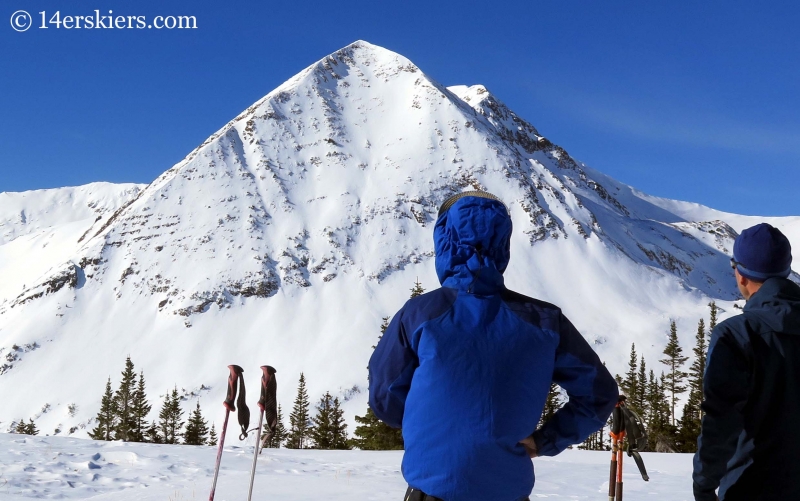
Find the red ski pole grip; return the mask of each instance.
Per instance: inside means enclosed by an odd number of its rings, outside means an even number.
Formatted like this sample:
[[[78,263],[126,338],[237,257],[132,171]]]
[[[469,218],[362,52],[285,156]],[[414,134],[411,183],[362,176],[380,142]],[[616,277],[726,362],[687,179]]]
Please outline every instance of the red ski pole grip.
[[[230,372],[228,379],[228,384],[226,398],[223,404],[227,410],[234,412],[236,411],[235,402],[237,395],[237,381],[243,372],[243,368],[237,365],[228,365]]]
[[[273,375],[277,372],[273,367],[264,365],[260,367],[262,371],[261,386],[260,398],[257,404],[262,412],[264,412],[266,407],[269,396],[269,393],[272,393],[274,398],[274,388],[275,387]],[[273,388],[272,392],[270,392],[270,386],[272,386]]]

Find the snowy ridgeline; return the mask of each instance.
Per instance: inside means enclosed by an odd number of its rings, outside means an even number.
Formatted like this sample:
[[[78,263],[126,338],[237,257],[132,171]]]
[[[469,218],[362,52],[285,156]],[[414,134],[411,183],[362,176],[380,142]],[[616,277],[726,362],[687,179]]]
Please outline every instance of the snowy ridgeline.
[[[216,448],[205,446],[187,446],[102,442],[62,437],[34,437],[0,434],[0,500],[17,501],[33,499],[90,499],[94,501],[185,501],[207,499],[212,479]],[[336,451],[265,449],[258,461],[254,498],[281,501],[304,501],[313,499],[374,501],[401,501],[406,486],[399,469],[403,452]],[[537,479],[531,499],[606,500],[608,485],[609,453],[569,450],[554,458],[533,459]],[[632,462],[625,464],[624,484],[626,500],[691,501],[691,454],[644,454],[643,458],[651,478],[650,482],[643,482]],[[232,438],[231,445],[225,447],[216,497],[217,501],[238,501],[246,499],[252,458],[252,446],[241,446]]]

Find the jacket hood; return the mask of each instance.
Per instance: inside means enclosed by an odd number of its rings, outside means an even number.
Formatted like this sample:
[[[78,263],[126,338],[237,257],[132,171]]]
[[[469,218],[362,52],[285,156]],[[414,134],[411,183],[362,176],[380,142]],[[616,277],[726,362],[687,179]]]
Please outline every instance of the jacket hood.
[[[782,278],[770,278],[765,281],[761,287],[750,299],[744,307],[744,312],[755,317],[775,332],[800,334],[798,330],[800,326],[800,287],[790,280]]]
[[[440,283],[444,286],[454,288],[481,295],[492,294],[504,288],[503,275],[510,259],[510,239],[512,231],[512,223],[506,206],[500,201],[488,198],[473,196],[464,196],[456,201],[438,217],[434,230],[434,240],[436,256],[436,270]]]

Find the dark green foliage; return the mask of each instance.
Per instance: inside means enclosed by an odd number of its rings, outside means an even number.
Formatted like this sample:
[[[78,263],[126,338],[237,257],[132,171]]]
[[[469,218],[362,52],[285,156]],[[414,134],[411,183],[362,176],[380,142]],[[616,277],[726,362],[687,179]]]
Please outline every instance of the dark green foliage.
[[[147,428],[147,418],[151,410],[152,406],[148,403],[145,388],[146,383],[142,372],[140,372],[137,386],[133,397],[131,413],[133,425],[131,441],[142,442],[146,441],[145,435]]]
[[[678,341],[676,322],[672,321],[670,327],[670,331],[667,345],[662,353],[667,356],[659,361],[668,367],[668,371],[665,378],[669,395],[671,423],[674,426],[676,422],[675,407],[678,400],[678,396],[686,391],[685,381],[688,374],[679,369],[685,364],[689,357],[683,355],[683,351]]]
[[[298,391],[290,417],[290,429],[287,437],[286,448],[297,449],[309,448],[311,421],[309,414],[309,401],[304,374],[301,373],[299,381]]]
[[[160,435],[158,426],[156,422],[152,421],[145,431],[145,438],[147,442],[152,443],[159,444],[163,443],[163,437]]]
[[[212,422],[212,426],[209,433],[208,445],[211,446],[216,446],[218,442],[217,433],[216,435],[215,426]]]
[[[207,441],[208,431],[207,421],[203,418],[198,400],[196,404],[196,409],[191,414],[187,423],[183,434],[184,438],[184,443],[187,445],[205,445]]]
[[[709,305],[710,309],[710,313],[709,332],[713,331],[717,324],[717,320],[718,308],[715,302],[713,300]]]
[[[90,438],[97,440],[111,440],[113,436],[113,431],[116,427],[117,421],[117,412],[116,401],[111,389],[111,381],[109,377],[107,382],[106,389],[101,401],[101,408],[95,419],[97,425],[89,434]]]
[[[114,429],[115,435],[115,440],[132,441],[134,437],[136,425],[133,413],[133,403],[136,390],[136,375],[134,371],[134,366],[129,355],[125,363],[125,368],[122,373],[122,379],[119,387],[114,396],[117,409],[117,421]]]
[[[539,423],[540,427],[551,418],[562,407],[563,403],[561,400],[560,389],[555,383],[551,383],[550,387]]]
[[[313,423],[310,434],[315,444],[315,448],[320,449],[347,449],[351,448],[347,445],[346,426],[338,398],[333,398],[328,391],[321,398],[316,407],[317,411],[316,416],[312,419]]]
[[[421,285],[417,277],[417,279],[414,285],[411,290],[411,293],[410,298],[413,298],[423,294],[425,290]]]
[[[649,450],[657,452],[674,452],[675,448],[674,444],[675,438],[675,428],[670,422],[670,405],[666,390],[668,385],[663,371],[659,379],[655,378],[653,371],[651,369],[649,373],[648,390],[648,403],[650,410],[647,426],[648,432],[648,446]]]
[[[620,387],[623,393],[627,396],[629,401],[633,401],[637,393],[638,387],[638,382],[637,375],[638,377],[637,364],[638,360],[635,348],[635,344],[632,344],[629,358],[628,369]]]
[[[275,431],[266,444],[265,447],[270,448],[278,448],[282,447],[286,440],[288,435],[287,431],[283,423],[282,409],[279,403],[278,407],[277,422]],[[265,432],[269,431],[265,423]]]
[[[635,396],[631,401],[629,405],[644,419],[649,409],[647,398],[647,378],[646,363],[643,355],[642,354],[640,361],[637,378],[637,391]]]
[[[24,423],[24,419],[20,419],[20,420],[14,427],[14,433],[20,434],[31,435],[38,435],[39,431],[32,419],[28,419],[28,423]]]
[[[378,419],[369,406],[365,416],[355,416],[355,421],[360,424],[356,428],[354,433],[355,437],[350,441],[351,445],[362,450],[404,450],[404,444],[401,430],[390,427]]]
[[[171,393],[165,394],[165,398],[159,413],[159,425],[162,439],[164,444],[177,444],[184,423],[181,419],[183,415],[183,411],[180,407],[180,399],[176,386]]]
[[[679,424],[678,448],[682,452],[695,452],[700,431],[702,415],[701,404],[703,400],[703,384],[707,353],[707,341],[704,320],[700,319],[693,349],[694,360],[689,371],[689,395],[688,400],[684,407],[683,415]],[[712,320],[716,321],[715,303],[712,303]]]

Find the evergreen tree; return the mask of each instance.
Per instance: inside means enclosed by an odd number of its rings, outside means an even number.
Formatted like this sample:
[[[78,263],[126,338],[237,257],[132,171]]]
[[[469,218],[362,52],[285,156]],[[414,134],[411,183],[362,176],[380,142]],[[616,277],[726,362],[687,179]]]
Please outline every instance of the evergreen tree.
[[[159,433],[159,429],[158,425],[156,421],[152,421],[148,427],[145,432],[145,438],[147,442],[152,443],[159,444],[163,443],[163,438]]]
[[[670,327],[670,332],[667,345],[662,353],[667,356],[659,361],[668,367],[668,372],[665,377],[667,385],[667,389],[670,395],[670,407],[671,425],[675,426],[676,421],[675,416],[675,406],[678,400],[678,396],[686,391],[685,381],[688,375],[680,369],[690,357],[684,356],[678,340],[676,322],[672,321]]]
[[[122,373],[122,379],[119,387],[114,396],[117,408],[117,421],[115,429],[115,440],[132,441],[135,428],[135,420],[133,416],[133,402],[136,389],[136,375],[134,371],[134,366],[129,355],[125,363],[125,368]]]
[[[421,285],[421,284],[417,278],[414,285],[411,290],[411,293],[410,298],[413,298],[423,294],[425,290]]]
[[[344,411],[337,396],[333,401],[333,405],[331,413],[331,419],[332,441],[331,440],[332,449],[342,450],[351,449],[351,447],[347,435],[347,425],[344,418]]]
[[[560,390],[557,384],[551,383],[550,387],[539,423],[540,428],[545,422],[551,419],[556,412],[562,407],[563,403],[561,400]]]
[[[703,400],[703,384],[707,352],[706,332],[703,318],[699,320],[695,346],[693,349],[694,359],[689,371],[689,396],[684,408],[683,415],[679,424],[679,442],[678,447],[681,452],[695,452],[697,440],[700,432],[702,415],[701,404]]]
[[[647,392],[647,380],[646,363],[643,355],[641,355],[640,364],[638,369],[637,382],[637,393],[632,403],[634,408],[638,411],[641,418],[645,419],[648,411]]]
[[[89,433],[90,438],[97,440],[111,440],[113,436],[113,431],[116,427],[117,421],[117,410],[116,403],[111,388],[111,382],[109,377],[107,383],[105,392],[101,400],[101,408],[96,417],[97,426]]]
[[[29,422],[25,425],[25,429],[24,433],[28,435],[34,435],[32,436],[38,435],[39,432],[33,420],[29,418]]]
[[[213,422],[209,434],[208,445],[211,446],[216,446],[218,442],[217,433],[216,435],[215,426]]]
[[[632,343],[628,366],[628,371],[620,386],[625,395],[628,397],[628,403],[630,404],[635,401],[638,390],[638,360],[634,342]]]
[[[145,434],[147,430],[147,418],[153,406],[148,403],[145,388],[146,383],[142,372],[140,372],[137,386],[133,397],[131,414],[132,416],[133,425],[131,441],[141,442],[145,442]]]
[[[710,309],[710,313],[709,332],[713,331],[717,324],[717,320],[718,308],[714,300],[709,305]]]
[[[203,418],[198,400],[196,404],[196,409],[191,414],[185,428],[184,435],[184,443],[187,445],[205,445],[207,441],[208,431],[207,421]]]
[[[20,419],[16,424],[14,427],[14,433],[19,434],[27,434],[27,426],[23,419]]]
[[[310,432],[311,437],[315,443],[315,447],[319,449],[332,449],[333,438],[332,421],[332,413],[333,399],[328,391],[321,398],[316,407],[318,413],[312,419],[313,425]]]
[[[290,429],[288,435],[286,444],[287,448],[298,449],[309,448],[309,444],[311,421],[309,414],[309,399],[306,388],[305,375],[301,372],[297,394],[292,411],[290,415]]]
[[[183,415],[183,411],[180,407],[180,397],[175,386],[171,393],[165,394],[165,398],[159,413],[159,424],[163,443],[168,444],[177,444],[184,423],[181,419]]]
[[[360,424],[356,428],[354,433],[355,437],[350,441],[351,445],[362,450],[404,450],[404,444],[401,430],[389,427],[388,425],[379,420],[372,410],[369,406],[364,416],[355,416],[355,421]]]
[[[278,405],[277,422],[274,432],[265,446],[268,448],[281,448],[287,439],[287,431],[283,423],[282,410],[280,404]],[[265,432],[269,431],[265,423]]]

